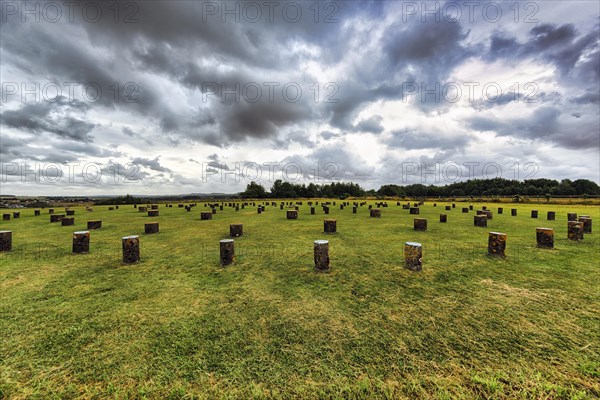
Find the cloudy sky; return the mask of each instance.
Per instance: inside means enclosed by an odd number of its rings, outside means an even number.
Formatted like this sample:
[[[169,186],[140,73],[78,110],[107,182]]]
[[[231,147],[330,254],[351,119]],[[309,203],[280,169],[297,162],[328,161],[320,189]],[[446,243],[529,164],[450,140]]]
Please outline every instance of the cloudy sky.
[[[388,183],[442,184],[475,177],[599,179],[600,121],[600,3],[593,1],[517,1],[264,2],[141,1],[72,3],[2,1],[0,38],[2,194],[171,194],[197,192],[238,192],[252,179],[269,188],[275,179],[302,182],[354,181],[369,189]]]

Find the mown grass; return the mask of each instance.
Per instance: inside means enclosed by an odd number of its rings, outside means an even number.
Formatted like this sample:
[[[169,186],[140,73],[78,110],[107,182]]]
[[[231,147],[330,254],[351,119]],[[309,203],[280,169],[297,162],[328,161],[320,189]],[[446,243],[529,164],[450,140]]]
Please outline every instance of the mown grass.
[[[13,230],[13,252],[0,254],[0,398],[211,398],[468,399],[523,398],[591,399],[600,397],[600,308],[599,233],[594,232],[579,243],[566,240],[566,212],[590,215],[599,222],[600,207],[575,205],[504,205],[504,215],[496,214],[496,204],[486,204],[495,212],[488,229],[473,227],[473,212],[461,214],[462,202],[449,212],[426,202],[419,217],[429,218],[428,232],[413,232],[413,217],[392,202],[379,219],[369,218],[366,205],[355,216],[350,207],[331,206],[330,218],[337,218],[338,234],[322,234],[324,216],[320,208],[311,216],[305,201],[298,221],[289,221],[278,207],[269,207],[259,216],[253,206],[237,212],[227,207],[208,222],[198,219],[203,203],[190,212],[161,205],[159,218],[149,218],[129,205],[110,212],[106,207],[95,207],[91,214],[77,207],[74,228],[51,224],[46,210],[37,218],[31,210],[22,210],[22,218],[0,223],[0,229]],[[236,239],[236,264],[223,268],[218,265],[218,240],[227,237],[231,222],[244,222],[244,236]],[[85,229],[87,219],[102,219],[103,228],[92,232],[90,255],[70,255],[71,232]],[[424,268],[420,274],[403,269],[403,242],[418,241],[424,245]],[[312,241],[326,237],[330,240],[331,272],[325,274],[313,272]],[[121,264],[121,236],[140,234],[142,262],[134,265]],[[508,233],[507,259],[498,259],[486,256],[488,230]],[[535,227],[555,227],[555,250],[536,249]],[[160,221],[160,234],[143,235],[143,224],[151,219]],[[557,211],[557,221],[546,221],[546,210]],[[439,213],[448,213],[448,224],[438,223]],[[529,210],[538,208],[540,218],[531,220]],[[510,207],[518,208],[519,216],[510,217]]]

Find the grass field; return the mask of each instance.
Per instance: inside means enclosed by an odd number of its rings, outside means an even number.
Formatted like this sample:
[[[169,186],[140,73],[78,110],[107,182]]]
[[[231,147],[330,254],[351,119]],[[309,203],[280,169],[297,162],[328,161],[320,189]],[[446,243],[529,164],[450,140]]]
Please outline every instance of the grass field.
[[[323,235],[323,211],[311,216],[305,201],[297,221],[286,220],[285,212],[270,206],[259,216],[253,206],[237,212],[227,207],[208,221],[200,221],[201,203],[189,213],[180,208],[160,206],[160,217],[150,218],[128,205],[110,212],[105,205],[91,212],[75,207],[75,226],[65,227],[49,222],[47,209],[35,218],[31,209],[21,210],[21,218],[0,222],[0,230],[13,230],[13,252],[0,254],[0,398],[203,398],[475,399],[592,399],[600,397],[600,230],[600,207],[577,205],[502,205],[505,214],[497,215],[495,204],[485,204],[495,213],[487,228],[473,227],[473,212],[461,213],[462,202],[449,212],[444,210],[445,203],[425,203],[419,216],[429,219],[428,232],[413,232],[413,216],[391,201],[380,219],[370,218],[366,205],[353,214],[351,207],[331,206],[330,218],[337,219],[337,234]],[[236,239],[236,263],[225,268],[219,267],[218,240],[228,237],[231,222],[243,222],[245,235]],[[567,211],[591,215],[597,227],[579,243],[567,240]],[[71,256],[72,231],[85,230],[86,220],[101,219],[104,227],[91,233],[91,254]],[[415,273],[403,268],[403,242],[419,241],[424,247],[423,272]],[[121,264],[121,236],[140,234],[142,262],[132,265]],[[313,239],[330,240],[331,272],[317,274],[313,269]],[[506,260],[486,256],[488,231],[508,233]],[[535,227],[555,228],[555,250],[536,248]],[[160,234],[143,235],[144,222],[160,221]],[[556,210],[556,221],[546,221],[547,210]],[[438,223],[439,213],[448,213],[447,224]],[[539,209],[539,219],[530,219],[530,209]],[[514,206],[520,215],[509,215]]]

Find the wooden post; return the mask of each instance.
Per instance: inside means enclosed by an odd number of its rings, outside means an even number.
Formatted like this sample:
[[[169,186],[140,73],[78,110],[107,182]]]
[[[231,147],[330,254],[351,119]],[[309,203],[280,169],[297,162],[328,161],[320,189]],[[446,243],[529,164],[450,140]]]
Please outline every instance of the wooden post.
[[[20,212],[13,212],[13,218],[15,219],[20,218]]]
[[[157,222],[150,222],[144,224],[145,234],[151,234],[158,233],[159,231],[159,223]]]
[[[547,214],[547,220],[555,220],[556,213],[553,211],[548,211]]]
[[[327,233],[336,233],[336,220],[334,219],[325,219],[324,222],[324,232]]]
[[[147,207],[143,206],[139,206],[141,207],[138,207],[138,212],[147,212]]]
[[[159,209],[159,205],[157,204],[152,204],[151,207],[152,210],[157,210]]]
[[[405,242],[404,248],[405,268],[414,271],[422,271],[422,246],[420,243],[412,242]]]
[[[330,266],[329,251],[329,240],[314,240],[314,258],[315,270],[320,272],[324,272],[329,270]]]
[[[479,215],[475,215],[474,218],[474,226],[479,227],[487,227],[487,215],[483,214]]]
[[[70,226],[74,225],[74,218],[68,218],[64,217],[66,218],[61,219],[61,226]]]
[[[413,226],[415,231],[426,231],[427,229],[427,219],[423,218],[414,218]]]
[[[220,262],[221,266],[226,266],[232,264],[235,258],[234,239],[221,239],[219,245],[220,243]]]
[[[452,203],[452,208],[456,208],[456,204],[454,203]],[[421,204],[423,204],[422,201]]]
[[[381,210],[379,209],[371,209],[370,212],[370,217],[373,218],[380,218],[381,216]]]
[[[201,212],[201,220],[211,220],[212,218],[212,213],[210,212]]]
[[[9,221],[11,218],[11,214],[9,213],[5,213],[2,215],[2,219],[5,221]],[[51,222],[53,222],[52,219]]]
[[[538,218],[538,211],[536,210],[531,210],[531,218]]]
[[[315,207],[313,206],[311,206],[310,210],[310,214],[313,215],[315,215]]]
[[[353,214],[356,214],[357,212],[357,206],[353,206],[352,210]]]
[[[328,206],[324,206],[323,208],[324,214],[328,215],[329,213],[329,208]]]
[[[583,228],[583,224],[582,222],[574,221],[568,221],[568,239],[576,241],[581,240],[582,240],[584,235]]]
[[[468,207],[463,207],[462,209],[462,213],[468,213],[469,211]]]
[[[34,216],[40,216],[41,212],[41,210],[37,209],[35,210],[34,211]]]
[[[153,210],[148,210],[147,215],[149,217],[155,217],[159,216],[159,210],[157,209],[151,209]]]
[[[577,213],[568,213],[567,216],[568,221],[577,221]]]
[[[409,214],[417,215],[421,212],[420,211],[419,207],[410,207],[409,212]]]
[[[517,209],[513,209],[515,208],[511,209],[511,216],[517,216]]]
[[[89,231],[77,231],[73,233],[72,248],[72,253],[75,254],[89,253],[90,233]]]
[[[474,205],[473,207],[473,205],[469,205],[469,210],[473,210]]]
[[[446,207],[445,205],[445,210],[448,211],[452,210],[451,209],[451,206],[447,205]]]
[[[554,248],[554,229],[550,228],[536,228],[536,233],[537,247],[542,248],[546,248],[550,249]]]
[[[48,210],[49,215],[50,214],[54,214],[54,210],[55,209],[51,208],[49,209]]]
[[[580,216],[579,221],[580,222],[583,224],[583,233],[586,234],[591,234],[592,232],[592,220],[590,217],[584,216]]]
[[[75,210],[66,210],[66,214],[67,216],[71,216],[75,215]]]
[[[0,231],[0,252],[11,251],[12,249],[12,231]]]
[[[503,214],[503,209],[502,207],[498,207],[497,212],[498,215]]]
[[[102,221],[100,220],[96,220],[92,221],[87,221],[87,229],[90,230],[100,229],[102,225]]]
[[[140,261],[140,237],[133,235],[131,236],[125,236],[121,239],[121,243],[123,248],[123,262],[126,264],[132,264]]]
[[[230,236],[233,237],[238,237],[243,235],[243,224],[241,223],[237,223],[233,224],[230,224]]]
[[[212,207],[211,209],[211,213],[214,214],[218,213],[217,212],[216,207]]]
[[[488,243],[488,255],[492,255],[501,257],[505,257],[505,253],[507,237],[506,233],[493,232],[489,232]]]
[[[287,210],[287,219],[292,220],[298,219],[298,211],[296,210]]]
[[[114,207],[108,207],[109,212],[110,211],[114,210]]]
[[[493,219],[493,215],[492,211],[488,210],[483,210],[483,214],[486,215],[488,220],[492,220]]]
[[[447,221],[447,215],[445,214],[440,214],[439,220],[440,218],[440,223],[446,223]]]

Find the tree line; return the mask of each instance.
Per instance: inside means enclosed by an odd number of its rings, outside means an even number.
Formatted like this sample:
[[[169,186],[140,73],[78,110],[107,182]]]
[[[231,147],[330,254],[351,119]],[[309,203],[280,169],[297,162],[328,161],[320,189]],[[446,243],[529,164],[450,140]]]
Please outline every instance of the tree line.
[[[569,180],[535,179],[520,181],[500,178],[492,179],[477,179],[437,186],[433,185],[414,184],[402,186],[395,184],[387,184],[382,186],[377,190],[366,190],[357,184],[351,182],[347,183],[339,182],[318,185],[313,183],[307,185],[287,182],[276,180],[268,192],[263,185],[251,181],[247,186],[245,191],[238,195],[243,198],[339,198],[371,196],[412,197],[454,197],[477,196],[542,196],[546,198],[556,196],[579,196],[583,197],[600,195],[600,188],[595,182],[585,179]]]

